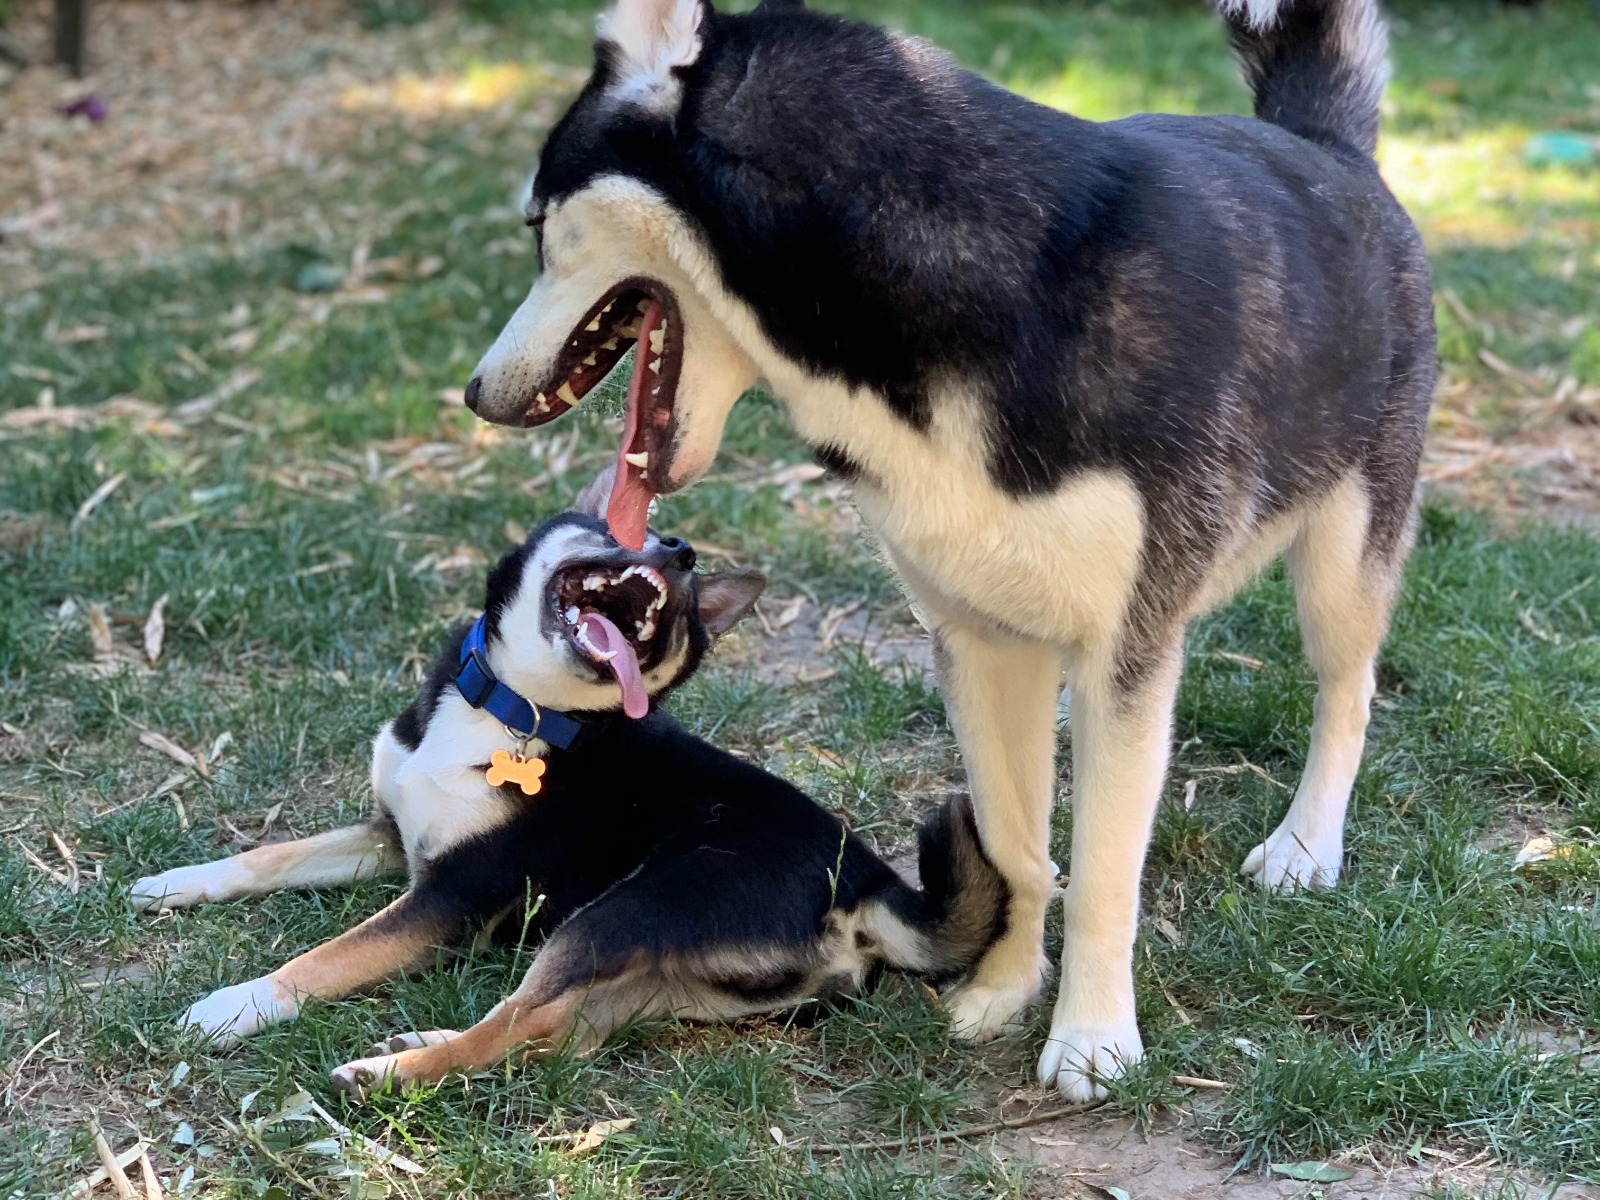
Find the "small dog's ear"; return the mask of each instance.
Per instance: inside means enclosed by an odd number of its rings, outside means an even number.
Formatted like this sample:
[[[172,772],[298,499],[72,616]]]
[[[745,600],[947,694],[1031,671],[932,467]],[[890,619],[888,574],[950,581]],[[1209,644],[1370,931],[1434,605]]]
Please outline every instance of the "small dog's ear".
[[[615,464],[606,467],[580,492],[571,505],[573,511],[595,517],[603,517],[609,497],[613,487],[615,472]]]
[[[713,639],[718,638],[750,612],[766,585],[766,578],[762,572],[752,570],[740,572],[719,572],[706,575],[699,580],[698,603],[699,616]]]

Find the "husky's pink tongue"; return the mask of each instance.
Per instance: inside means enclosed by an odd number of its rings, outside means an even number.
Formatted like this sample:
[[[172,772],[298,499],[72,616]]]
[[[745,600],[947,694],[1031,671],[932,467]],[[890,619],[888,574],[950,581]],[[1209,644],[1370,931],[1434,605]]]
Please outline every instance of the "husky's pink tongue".
[[[604,663],[613,673],[622,691],[624,712],[631,718],[640,719],[648,713],[649,703],[636,653],[632,645],[610,619],[597,611],[585,611],[579,617],[579,627],[584,639],[604,659]]]
[[[636,552],[642,550],[646,534],[650,503],[655,494],[646,483],[646,470],[626,461],[626,456],[633,451],[635,440],[645,423],[644,400],[646,365],[650,358],[650,335],[661,323],[663,312],[659,303],[651,302],[642,319],[635,346],[633,368],[628,387],[624,428],[617,456],[614,483],[607,507],[606,516],[611,535],[621,545]]]

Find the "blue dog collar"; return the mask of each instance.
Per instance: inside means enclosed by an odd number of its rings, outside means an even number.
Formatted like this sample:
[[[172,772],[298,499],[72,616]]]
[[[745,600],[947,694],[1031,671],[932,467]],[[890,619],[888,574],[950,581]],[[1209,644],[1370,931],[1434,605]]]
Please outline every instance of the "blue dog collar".
[[[485,617],[481,615],[472,626],[462,644],[461,663],[455,682],[460,693],[470,706],[487,711],[514,733],[543,741],[555,749],[569,750],[585,730],[584,722],[567,714],[535,705],[497,679],[486,658]]]

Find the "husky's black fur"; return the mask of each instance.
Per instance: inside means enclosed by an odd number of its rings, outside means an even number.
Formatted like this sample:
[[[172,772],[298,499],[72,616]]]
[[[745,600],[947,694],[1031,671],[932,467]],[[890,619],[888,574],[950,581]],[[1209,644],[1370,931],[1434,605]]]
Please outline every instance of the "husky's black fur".
[[[1415,229],[1372,163],[1377,97],[1325,44],[1330,0],[1302,0],[1282,28],[1266,36],[1232,22],[1265,120],[1145,115],[1101,125],[1034,104],[957,67],[942,52],[871,26],[788,6],[733,17],[706,11],[698,60],[678,71],[684,98],[668,116],[606,103],[614,66],[603,42],[588,87],[549,136],[536,180],[536,204],[562,198],[607,172],[639,177],[666,196],[701,229],[728,288],[748,303],[777,347],[817,372],[874,389],[912,427],[926,428],[938,380],[970,380],[989,405],[988,472],[1014,496],[1046,493],[1083,468],[1115,467],[1136,481],[1151,525],[1132,625],[1167,629],[1244,510],[1264,522],[1354,469],[1366,480],[1372,515],[1370,552],[1385,559],[1404,535],[1437,364],[1428,265]],[[818,447],[823,463],[851,470],[837,447]]]

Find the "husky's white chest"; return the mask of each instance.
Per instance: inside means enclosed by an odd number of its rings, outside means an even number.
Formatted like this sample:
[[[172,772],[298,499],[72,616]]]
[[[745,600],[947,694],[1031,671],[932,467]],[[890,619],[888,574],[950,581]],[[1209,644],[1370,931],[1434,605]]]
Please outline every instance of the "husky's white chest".
[[[984,435],[970,402],[960,397],[943,397],[928,432],[914,430],[873,395],[815,382],[786,403],[798,431],[812,444],[836,446],[862,469],[853,489],[858,506],[918,599],[999,623],[1020,633],[1046,641],[1067,643],[1113,636],[1119,626],[1137,574],[1143,530],[1142,505],[1134,485],[1121,473],[1102,470],[1078,472],[1049,494],[1017,499],[997,488],[988,476]]]

